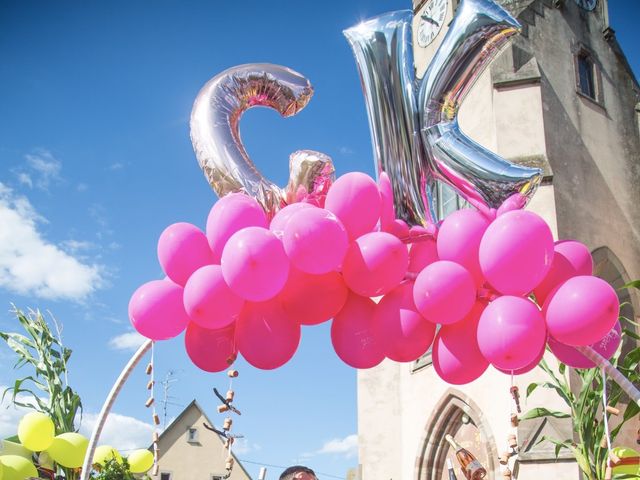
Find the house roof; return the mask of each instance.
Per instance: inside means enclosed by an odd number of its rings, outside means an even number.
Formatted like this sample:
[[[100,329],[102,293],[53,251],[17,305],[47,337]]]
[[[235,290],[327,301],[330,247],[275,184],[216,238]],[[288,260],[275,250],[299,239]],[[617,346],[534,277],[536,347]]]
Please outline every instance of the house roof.
[[[209,425],[213,426],[214,424],[209,418],[206,413],[194,398],[173,421],[160,433],[158,442],[169,432],[177,427],[182,419],[190,410],[195,408],[205,419]],[[249,479],[251,477],[240,461],[233,452],[231,449],[231,455],[234,460],[236,465],[240,467]],[[153,444],[147,449],[153,451]],[[215,432],[211,432],[212,434]]]

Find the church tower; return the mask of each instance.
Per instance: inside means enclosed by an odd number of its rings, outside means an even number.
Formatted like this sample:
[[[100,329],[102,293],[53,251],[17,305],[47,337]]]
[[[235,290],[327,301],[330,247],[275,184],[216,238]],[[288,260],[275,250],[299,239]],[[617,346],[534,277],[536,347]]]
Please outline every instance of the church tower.
[[[596,273],[617,289],[640,274],[640,88],[609,24],[607,0],[498,0],[522,25],[522,33],[516,36],[485,71],[463,101],[459,117],[462,130],[478,142],[512,162],[544,169],[544,180],[528,207],[545,218],[558,239],[577,239],[591,248]],[[571,424],[565,419],[535,419],[511,427],[511,377],[490,367],[480,379],[463,386],[449,386],[437,377],[428,354],[412,365],[385,361],[374,369],[358,371],[358,423],[362,480],[447,480],[446,459],[454,456],[443,438],[450,433],[478,457],[488,471],[488,480],[502,479],[498,458],[511,434],[515,434],[520,448],[516,467],[518,480],[578,480],[580,471],[570,455],[562,450],[557,461],[552,443],[538,441],[545,435],[563,439],[571,438]],[[414,0],[413,41],[416,76],[421,77],[439,46],[458,7],[459,0]],[[522,405],[525,411],[536,406],[566,411],[566,407],[556,394],[539,389]],[[640,310],[640,298],[628,290],[618,290],[621,302],[627,302],[620,314],[635,321]],[[544,380],[543,371],[536,369],[513,380],[523,393],[531,382]],[[628,423],[628,431],[619,438],[620,445],[634,446],[638,421]],[[445,213],[458,207],[460,203],[451,192],[443,195]],[[550,365],[558,364],[550,354],[545,357]]]

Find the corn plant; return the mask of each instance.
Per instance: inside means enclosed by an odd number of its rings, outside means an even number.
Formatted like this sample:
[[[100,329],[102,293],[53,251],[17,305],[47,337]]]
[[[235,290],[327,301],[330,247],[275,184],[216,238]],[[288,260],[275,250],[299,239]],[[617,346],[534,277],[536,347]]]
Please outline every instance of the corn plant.
[[[30,310],[26,313],[14,306],[12,311],[25,333],[9,332],[0,332],[0,337],[18,357],[13,369],[19,370],[30,369],[29,374],[16,380],[13,385],[3,392],[2,399],[11,393],[11,401],[16,406],[32,409],[47,414],[53,421],[57,434],[75,431],[81,420],[75,417],[82,412],[81,399],[68,384],[67,375],[67,367],[72,351],[63,345],[60,330],[55,320],[56,336],[39,310]],[[71,471],[64,471],[67,479],[75,478],[78,473]]]
[[[604,480],[608,453],[605,437],[605,426],[602,415],[611,415],[603,409],[603,390],[605,386],[600,368],[582,369],[573,369],[574,375],[571,381],[577,381],[577,387],[572,390],[568,376],[569,372],[566,365],[560,363],[557,369],[553,369],[543,360],[539,365],[547,375],[548,380],[529,384],[526,394],[528,398],[538,387],[554,390],[566,404],[570,413],[555,411],[544,408],[535,408],[525,413],[522,420],[546,417],[571,418],[573,429],[573,438],[562,439],[545,437],[540,441],[548,441],[554,443],[556,458],[562,448],[570,450],[586,480]],[[615,382],[606,382],[608,406],[615,407],[622,402],[627,403],[620,423],[610,431],[610,440],[614,442],[624,424],[638,415],[640,408],[636,403],[627,399],[622,390]],[[640,348],[635,347],[623,356],[620,351],[611,359],[611,363],[629,380],[637,386],[640,382],[638,367],[640,360]],[[636,346],[640,337],[632,331],[623,327],[621,339],[632,338]],[[616,475],[614,479],[633,478],[640,478],[635,475]],[[640,288],[640,280],[624,287]],[[633,323],[621,317],[622,325],[627,325]]]
[[[130,472],[130,468],[127,459],[118,460],[111,458],[99,470],[91,475],[91,480],[135,480],[139,478],[145,479],[149,479],[149,477],[145,475],[143,477],[135,476]]]

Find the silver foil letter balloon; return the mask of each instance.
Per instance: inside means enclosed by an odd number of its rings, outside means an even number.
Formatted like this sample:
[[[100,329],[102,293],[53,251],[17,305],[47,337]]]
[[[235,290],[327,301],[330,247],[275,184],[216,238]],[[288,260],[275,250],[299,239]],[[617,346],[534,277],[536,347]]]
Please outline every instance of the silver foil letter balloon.
[[[469,138],[460,130],[457,119],[458,110],[465,95],[483,71],[511,36],[519,32],[520,24],[505,10],[491,0],[464,0],[442,43],[431,62],[421,83],[419,97],[422,140],[427,150],[431,169],[437,177],[452,185],[466,200],[481,211],[487,208],[498,208],[506,200],[514,195],[521,196],[523,205],[534,193],[542,178],[542,170],[512,164]]]
[[[304,76],[286,67],[269,64],[248,64],[231,68],[217,75],[207,82],[198,94],[192,110],[190,123],[192,144],[200,166],[213,189],[220,197],[232,192],[244,192],[257,200],[270,216],[286,203],[289,187],[298,192],[298,199],[305,199],[305,195],[323,199],[322,192],[332,183],[334,170],[330,157],[320,153],[303,151],[294,155],[301,167],[292,172],[287,191],[272,183],[259,172],[249,157],[241,141],[239,124],[242,114],[250,108],[259,106],[272,108],[285,117],[294,115],[304,108],[311,98],[313,91],[311,84]],[[321,191],[313,190],[316,185]]]
[[[387,172],[392,185],[396,215],[411,225],[423,224],[436,218],[433,199],[434,181],[420,136],[420,122],[414,76],[413,57],[411,46],[411,28],[412,12],[408,10],[393,12],[369,19],[344,31],[353,51],[359,71],[367,109],[377,172]]]
[[[371,19],[345,31],[354,53],[360,74],[368,112],[378,171],[386,171],[391,179],[395,196],[394,201],[398,216],[412,225],[438,221],[434,186],[436,180],[442,180],[454,187],[462,197],[481,211],[497,208],[508,198],[518,194],[524,204],[533,194],[542,177],[541,170],[512,164],[473,141],[459,129],[457,118],[458,109],[465,95],[508,38],[519,30],[519,23],[492,0],[463,0],[443,41],[419,84],[413,77],[413,55],[410,36],[412,15],[410,11],[394,12]]]

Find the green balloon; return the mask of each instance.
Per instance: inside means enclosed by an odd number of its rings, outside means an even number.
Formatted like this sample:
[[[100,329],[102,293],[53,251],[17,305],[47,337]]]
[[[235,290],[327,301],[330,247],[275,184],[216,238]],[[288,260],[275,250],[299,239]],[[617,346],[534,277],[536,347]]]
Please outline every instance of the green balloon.
[[[20,456],[14,455],[4,455],[0,457],[0,463],[2,466],[0,477],[3,480],[23,480],[30,477],[38,477],[38,473],[32,462]]]
[[[47,450],[47,452],[55,462],[64,467],[69,468],[78,468],[82,466],[88,446],[89,440],[85,437],[77,433],[71,432],[61,434],[55,437],[51,445]]]
[[[128,460],[130,467],[130,471],[133,473],[144,473],[148,471],[153,465],[154,461],[154,457],[152,452],[144,449],[135,450],[129,455]]]
[[[22,445],[32,451],[38,452],[46,450],[52,443],[55,433],[55,429],[54,424],[50,417],[40,412],[32,412],[27,414],[20,420],[18,428],[18,436]]]

